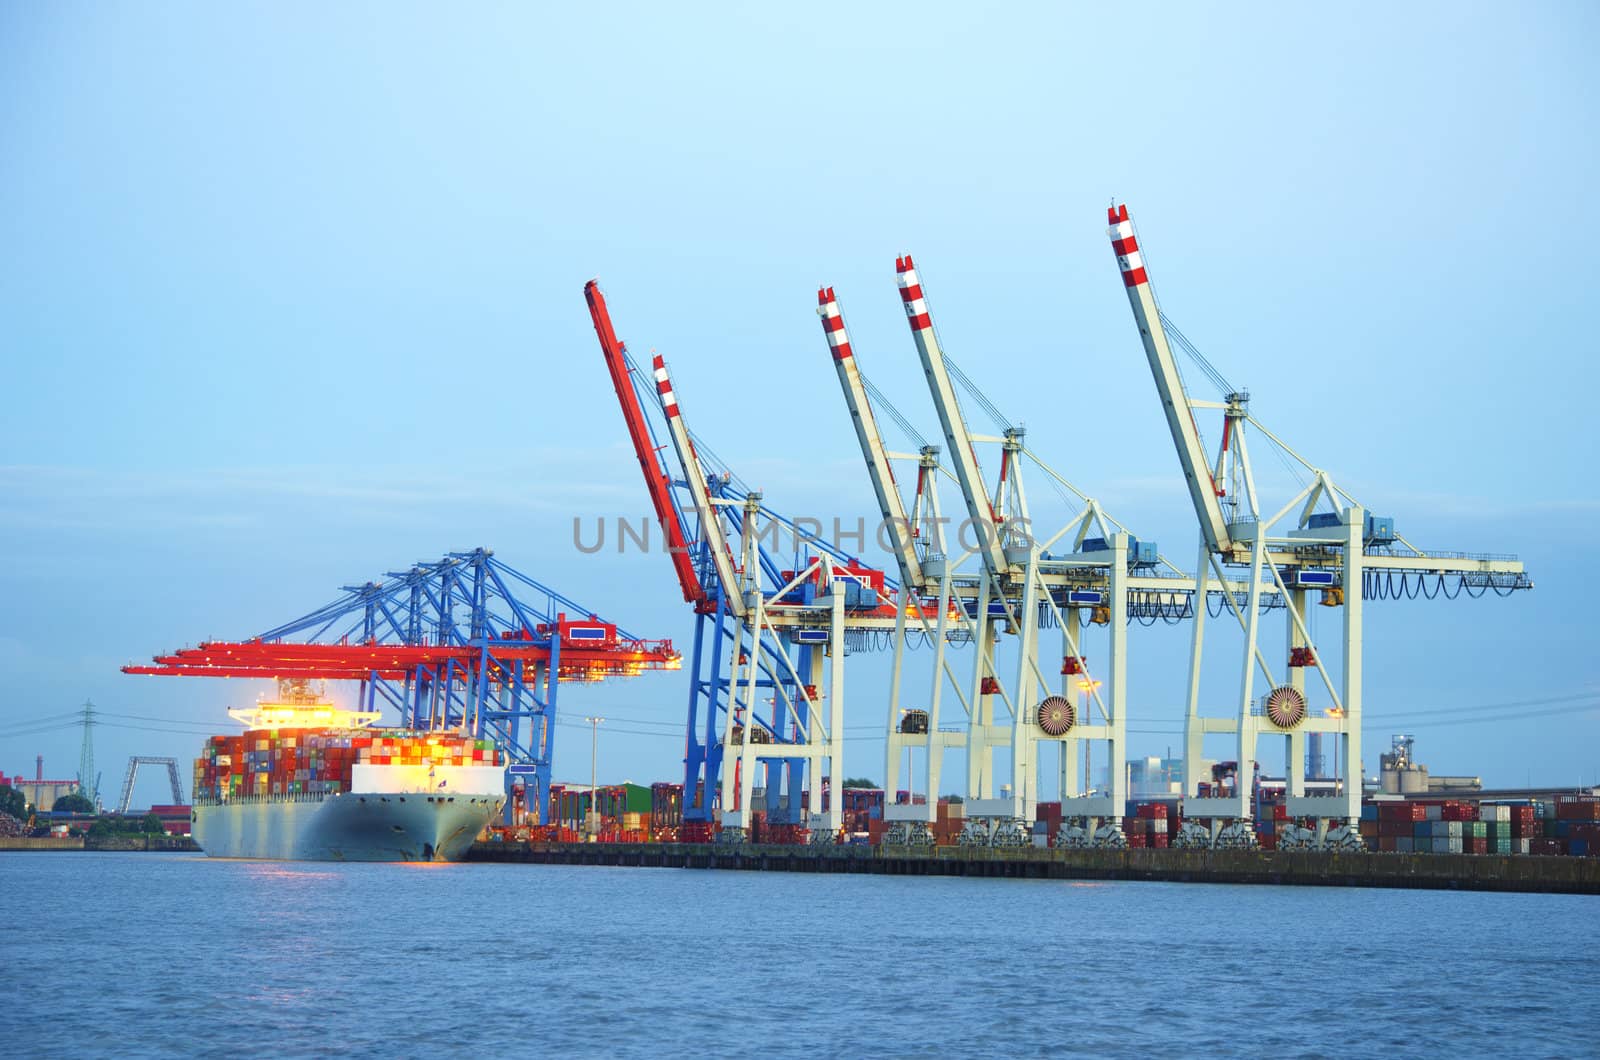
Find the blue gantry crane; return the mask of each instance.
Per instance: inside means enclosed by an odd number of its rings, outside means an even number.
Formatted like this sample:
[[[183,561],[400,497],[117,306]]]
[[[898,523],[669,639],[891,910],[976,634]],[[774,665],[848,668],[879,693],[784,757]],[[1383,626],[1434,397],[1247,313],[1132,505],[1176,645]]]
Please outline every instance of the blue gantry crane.
[[[417,730],[465,730],[497,741],[509,759],[508,785],[521,783],[526,806],[535,811],[543,807],[549,786],[559,683],[566,681],[594,681],[680,667],[681,661],[670,640],[644,640],[478,548],[387,573],[383,578],[345,586],[339,597],[315,611],[240,642],[208,642],[154,658],[154,665],[127,665],[122,672],[147,675],[356,681],[361,710],[396,710],[402,727]]]

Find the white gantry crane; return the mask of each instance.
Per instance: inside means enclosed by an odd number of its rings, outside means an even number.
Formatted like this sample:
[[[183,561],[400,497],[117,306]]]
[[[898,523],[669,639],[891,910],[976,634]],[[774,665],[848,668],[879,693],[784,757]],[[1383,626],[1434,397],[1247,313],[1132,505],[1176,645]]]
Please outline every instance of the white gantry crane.
[[[1199,524],[1201,539],[1194,583],[1195,614],[1186,702],[1184,845],[1254,846],[1252,793],[1259,740],[1280,737],[1286,746],[1286,814],[1315,826],[1290,825],[1279,846],[1360,849],[1362,665],[1362,613],[1366,598],[1414,593],[1425,584],[1454,585],[1475,595],[1532,588],[1521,563],[1510,557],[1421,552],[1395,532],[1393,519],[1376,517],[1249,414],[1249,394],[1231,387],[1173,330],[1222,390],[1222,401],[1196,400],[1184,384],[1126,205],[1113,205],[1108,213],[1109,235]],[[1234,713],[1229,717],[1202,714],[1201,666],[1210,598],[1219,598],[1243,632],[1244,646]],[[1259,495],[1250,456],[1247,427],[1278,452],[1304,485],[1276,509]],[[1334,736],[1349,776],[1332,794],[1307,792],[1304,739],[1313,732]],[[1200,795],[1203,738],[1214,733],[1236,737],[1237,769],[1232,788],[1216,782]],[[1326,668],[1307,606],[1313,596],[1328,607],[1342,607],[1337,676]],[[1215,458],[1209,461],[1199,427],[1198,413],[1221,413],[1221,434]],[[1281,655],[1265,646],[1264,612],[1278,608],[1285,614]],[[1311,708],[1308,671],[1314,672],[1328,706],[1320,711]]]
[[[904,582],[920,592],[915,606],[902,607],[901,621],[917,621],[934,641],[933,679],[927,709],[901,710],[901,660],[897,653],[887,717],[889,788],[895,790],[901,751],[913,747],[927,755],[925,802],[886,806],[890,842],[930,842],[944,750],[966,748],[965,844],[1025,844],[1040,794],[1040,742],[1058,745],[1063,815],[1078,820],[1057,838],[1068,845],[1125,843],[1120,827],[1126,797],[1125,762],[1126,640],[1130,606],[1146,616],[1183,617],[1189,589],[1180,571],[1163,578],[1153,543],[1142,544],[1027,448],[1023,429],[1007,425],[998,437],[969,432],[952,379],[952,366],[939,344],[914,264],[908,255],[896,261],[901,294],[967,518],[953,536],[959,555],[948,555],[934,484],[939,450],[924,445],[917,455],[887,452],[832,288],[819,290],[819,310],[867,468],[887,525],[904,529],[892,542]],[[1053,535],[1040,536],[1033,525],[1021,472],[1024,457],[1036,464],[1060,492],[1082,508]],[[913,459],[918,465],[916,504],[907,515],[889,464],[895,458]],[[1091,742],[1103,744],[1108,782],[1099,790],[1078,773],[1079,752]],[[1086,629],[1106,629],[1106,662],[1091,675],[1084,643]],[[999,475],[992,489],[984,483],[976,445],[1000,447]],[[969,641],[974,647],[973,671],[963,677],[953,667],[946,646]],[[965,727],[947,731],[941,723],[945,692],[955,695],[965,716]],[[1044,659],[1040,636],[1053,626],[1061,632],[1060,661]],[[996,767],[997,750],[1010,758],[1006,777]]]
[[[941,727],[941,698],[938,684],[927,708],[900,708],[908,631],[933,637],[936,670],[955,676],[946,654],[946,644],[962,635],[952,629],[952,590],[938,490],[939,449],[923,442],[915,454],[891,452],[885,447],[869,394],[869,384],[859,370],[834,290],[829,286],[818,290],[818,311],[882,518],[880,542],[887,539],[900,573],[903,590],[897,609],[887,718],[885,798],[884,816],[891,829],[890,842],[930,845],[945,750],[966,747],[966,733]],[[908,783],[908,801],[897,803],[902,757],[909,758],[915,779],[915,756],[921,751],[926,798],[917,805],[915,783]],[[892,459],[914,461],[917,471],[912,503],[908,511],[893,472]],[[909,434],[915,430],[895,412]],[[929,604],[929,593],[937,595],[937,603]],[[907,630],[914,621],[918,630]]]
[[[763,574],[772,574],[761,544],[768,517],[759,492],[746,492],[743,497],[715,497],[685,423],[664,359],[655,354],[652,369],[668,431],[695,508],[719,586],[724,586],[721,603],[730,614],[725,693],[727,706],[722,733],[722,768],[720,774],[721,842],[742,842],[748,834],[758,768],[781,777],[773,767],[789,762],[805,765],[810,780],[800,818],[818,842],[834,840],[842,825],[846,583],[832,557],[818,550],[774,592],[763,586]],[[717,507],[738,512],[738,563]]]

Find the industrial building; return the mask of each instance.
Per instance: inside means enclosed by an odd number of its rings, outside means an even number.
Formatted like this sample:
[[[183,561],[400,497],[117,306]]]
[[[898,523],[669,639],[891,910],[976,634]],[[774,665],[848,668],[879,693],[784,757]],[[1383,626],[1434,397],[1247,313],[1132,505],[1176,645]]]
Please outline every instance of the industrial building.
[[[58,798],[79,791],[79,784],[76,778],[65,780],[51,780],[44,777],[43,755],[36,757],[35,777],[31,779],[19,775],[7,778],[0,773],[0,782],[21,792],[28,803],[40,812],[49,812]]]

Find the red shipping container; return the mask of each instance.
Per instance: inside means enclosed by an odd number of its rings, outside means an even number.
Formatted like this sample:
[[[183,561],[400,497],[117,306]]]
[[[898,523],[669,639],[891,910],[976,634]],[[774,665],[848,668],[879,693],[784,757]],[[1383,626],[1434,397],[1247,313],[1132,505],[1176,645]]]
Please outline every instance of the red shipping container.
[[[1383,802],[1378,804],[1379,821],[1405,821],[1412,822],[1426,820],[1426,806],[1418,802]]]
[[[1592,796],[1559,796],[1556,801],[1556,815],[1559,820],[1570,820],[1600,821],[1600,797]]]
[[[1147,844],[1147,837],[1141,832],[1134,832],[1127,834],[1128,847],[1133,848],[1145,848]]]

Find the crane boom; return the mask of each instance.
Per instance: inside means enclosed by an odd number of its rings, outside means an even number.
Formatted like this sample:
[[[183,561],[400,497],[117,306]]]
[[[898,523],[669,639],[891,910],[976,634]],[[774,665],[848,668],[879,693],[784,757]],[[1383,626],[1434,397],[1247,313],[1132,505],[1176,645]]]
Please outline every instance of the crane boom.
[[[898,283],[911,331],[919,353],[975,536],[979,538],[977,548],[990,575],[997,579],[1005,577],[1009,566],[1004,554],[998,517],[988,497],[977,460],[929,313],[924,292],[911,257],[909,253],[896,259]]]
[[[925,580],[915,548],[914,534],[862,379],[855,360],[842,315],[832,287],[818,290],[819,312],[841,385],[884,522],[894,540],[894,552],[904,584],[913,592],[923,591]]]
[[[601,347],[647,487],[657,520],[663,531],[668,549],[685,601],[698,604],[707,597],[691,557],[683,526],[673,501],[670,478],[661,467],[645,416],[631,381],[625,348],[616,336],[604,297],[595,280],[585,284],[585,295]]]
[[[743,618],[746,611],[726,534],[719,514],[713,505],[705,474],[683,420],[663,357],[657,353],[653,358],[652,369],[671,438],[699,517],[701,532],[721,586],[722,595],[729,609],[736,617]]]
[[[1209,549],[1215,553],[1230,553],[1234,546],[1219,498],[1218,487],[1210,469],[1182,380],[1179,374],[1142,259],[1126,204],[1108,209],[1109,234],[1183,471],[1194,507]]]

